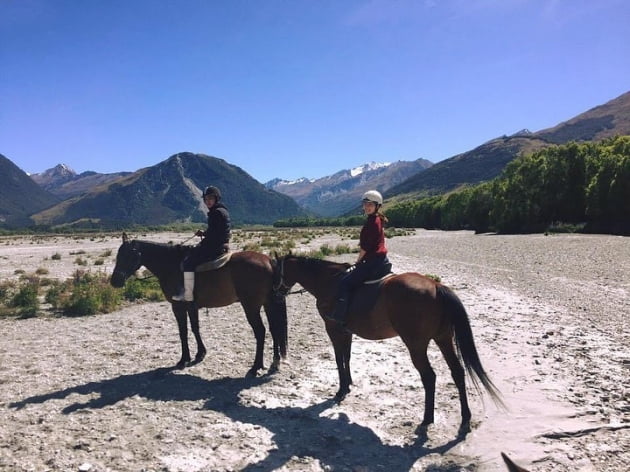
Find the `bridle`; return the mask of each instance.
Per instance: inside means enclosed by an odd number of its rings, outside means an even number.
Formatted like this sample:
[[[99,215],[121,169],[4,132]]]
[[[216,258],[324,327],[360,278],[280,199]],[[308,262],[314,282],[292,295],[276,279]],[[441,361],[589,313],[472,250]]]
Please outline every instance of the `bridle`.
[[[279,273],[280,277],[278,283],[272,286],[273,291],[279,293],[283,296],[306,293],[307,291],[304,289],[298,290],[291,292],[291,286],[286,285],[284,279],[284,264],[286,256],[281,257],[276,259],[278,262],[279,269]]]
[[[129,242],[131,248],[131,252],[137,261],[137,267],[133,271],[129,271],[121,269],[115,270],[114,273],[118,273],[123,276],[123,280],[126,280],[138,270],[142,266],[141,260],[142,256],[140,251],[135,247],[133,242]],[[155,277],[152,275],[145,278]],[[139,280],[145,280],[144,279],[137,279]]]

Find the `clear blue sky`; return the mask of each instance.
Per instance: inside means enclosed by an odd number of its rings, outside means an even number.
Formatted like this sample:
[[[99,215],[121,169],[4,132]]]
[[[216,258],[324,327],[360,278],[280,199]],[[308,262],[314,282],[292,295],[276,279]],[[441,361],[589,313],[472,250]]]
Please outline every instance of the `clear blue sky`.
[[[525,128],[535,131],[552,126],[630,90],[630,3],[624,0],[51,0],[0,0],[0,152],[28,173],[40,172],[64,162],[78,172],[89,170],[106,173],[133,170],[157,164],[178,151],[212,154],[238,166],[263,183],[272,178],[320,177],[370,161],[414,160],[421,157],[436,162],[473,148],[489,139]]]

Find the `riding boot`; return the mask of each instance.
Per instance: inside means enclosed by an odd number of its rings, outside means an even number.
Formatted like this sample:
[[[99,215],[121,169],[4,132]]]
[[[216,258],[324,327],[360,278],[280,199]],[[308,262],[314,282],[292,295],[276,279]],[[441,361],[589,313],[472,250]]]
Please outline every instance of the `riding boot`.
[[[345,325],[348,306],[348,297],[346,296],[338,299],[336,303],[334,311],[331,314],[327,315],[327,318]]]
[[[184,286],[183,291],[178,294],[173,296],[172,299],[174,301],[181,301],[192,302],[194,299],[193,293],[194,289],[195,272],[183,272],[184,280]]]

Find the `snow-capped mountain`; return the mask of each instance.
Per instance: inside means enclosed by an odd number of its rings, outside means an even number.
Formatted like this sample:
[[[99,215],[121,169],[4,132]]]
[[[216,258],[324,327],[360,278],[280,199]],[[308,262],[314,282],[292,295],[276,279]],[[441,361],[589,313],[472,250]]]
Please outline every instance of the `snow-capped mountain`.
[[[430,161],[423,159],[412,161],[383,162],[381,163],[371,162],[349,169],[342,170],[334,174],[316,179],[301,178],[291,181],[276,178],[268,182],[264,186],[291,197],[305,208],[321,216],[330,217],[340,216],[352,210],[359,205],[361,195],[367,190],[374,189],[384,192],[403,181],[415,173],[423,171],[432,165]]]
[[[372,162],[365,164],[358,167],[356,167],[350,170],[351,177],[355,177],[365,172],[367,172],[390,166],[392,164],[388,162],[381,163]]]

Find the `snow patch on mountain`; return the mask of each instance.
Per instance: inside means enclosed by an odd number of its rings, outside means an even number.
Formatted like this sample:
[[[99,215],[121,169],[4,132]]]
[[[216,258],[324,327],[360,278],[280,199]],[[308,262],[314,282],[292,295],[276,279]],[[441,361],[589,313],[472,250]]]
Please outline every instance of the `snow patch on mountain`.
[[[350,174],[353,178],[363,173],[381,168],[390,166],[392,162],[387,162],[379,163],[375,162],[371,162],[354,168],[350,170]]]

